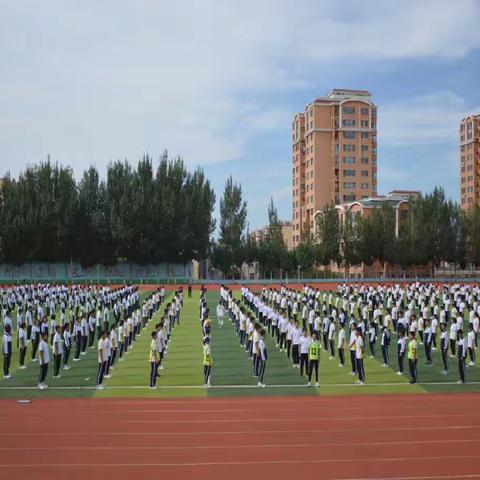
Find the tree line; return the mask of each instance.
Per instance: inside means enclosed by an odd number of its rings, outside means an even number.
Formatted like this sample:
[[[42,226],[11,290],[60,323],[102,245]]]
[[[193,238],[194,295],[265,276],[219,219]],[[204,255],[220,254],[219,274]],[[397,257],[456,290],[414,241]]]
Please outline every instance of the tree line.
[[[269,223],[265,237],[259,244],[251,238],[246,227],[246,204],[241,197],[241,188],[238,184],[236,194],[231,196],[231,184],[225,191],[221,202],[229,204],[230,223],[235,224],[236,240],[231,242],[231,231],[228,224],[221,221],[219,240],[213,256],[216,265],[228,276],[235,276],[242,261],[258,262],[262,276],[295,276],[299,269],[311,275],[320,266],[327,267],[334,263],[348,275],[350,267],[361,264],[371,265],[379,261],[385,272],[388,265],[398,266],[404,269],[415,266],[429,266],[432,274],[444,261],[463,269],[469,266],[480,267],[480,206],[474,206],[464,213],[457,203],[447,200],[442,188],[436,188],[430,193],[418,198],[410,198],[408,208],[401,212],[397,231],[395,207],[388,201],[371,210],[367,216],[346,211],[342,220],[334,205],[330,205],[315,219],[317,228],[313,233],[306,224],[299,246],[293,250],[288,250],[283,239],[276,209],[272,200],[268,208]]]
[[[150,157],[144,156],[135,167],[126,161],[111,162],[108,166],[106,179],[101,179],[98,171],[94,166],[85,171],[77,183],[70,167],[63,167],[48,161],[27,167],[16,179],[7,174],[2,183],[0,207],[0,261],[20,264],[33,261],[63,261],[80,260],[83,265],[103,264],[110,265],[122,259],[142,264],[166,261],[186,261],[204,258],[208,255],[215,222],[212,215],[215,203],[215,194],[201,169],[188,172],[182,158],[169,159],[166,151],[160,159],[156,170]]]

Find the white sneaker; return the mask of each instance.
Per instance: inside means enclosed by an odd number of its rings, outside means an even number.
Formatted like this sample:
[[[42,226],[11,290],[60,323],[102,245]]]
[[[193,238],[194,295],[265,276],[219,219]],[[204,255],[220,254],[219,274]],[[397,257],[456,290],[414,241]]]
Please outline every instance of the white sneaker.
[[[366,383],[362,381],[360,381],[359,380],[358,385],[363,385]]]
[[[76,362],[80,361],[80,358],[74,358],[73,360]]]
[[[340,364],[342,363],[338,364],[338,367],[343,368],[344,366],[344,364]]]
[[[38,358],[35,358],[30,361],[34,362],[38,362]]]
[[[437,349],[438,348],[434,347],[433,346],[432,351],[436,351]]]
[[[471,361],[467,364],[470,366],[474,366],[474,363],[475,362]]]
[[[262,383],[260,382],[258,382],[257,386],[260,387],[262,386]]]
[[[311,382],[309,381],[308,380],[307,387],[310,387],[311,386]]]
[[[108,375],[104,375],[104,378],[108,378],[107,379],[111,378],[111,376],[109,373]]]
[[[98,390],[104,390],[104,386],[100,384],[101,385],[97,385],[96,388]]]
[[[20,369],[24,369],[28,368],[24,365],[23,365],[18,368]]]
[[[372,354],[371,356],[370,354],[369,359],[374,359],[375,358]]]
[[[452,358],[456,358],[455,355],[451,354],[449,354],[449,357]]]
[[[43,386],[45,389],[48,388],[48,385],[44,383],[43,382]]]
[[[43,390],[45,388],[40,382],[38,385],[38,389]]]
[[[60,376],[58,375],[54,375],[53,378],[56,379],[60,378]]]
[[[114,366],[110,366],[110,370],[114,370],[116,368]]]
[[[155,386],[150,386],[149,389],[154,390],[158,387]]]
[[[399,371],[398,370],[397,375],[403,375],[403,373]]]
[[[330,356],[329,355],[329,360],[331,360],[335,358],[336,357]]]
[[[160,365],[159,368],[159,370],[164,370],[164,366],[162,365]]]
[[[12,375],[9,374],[3,377],[6,379],[8,379],[12,378]]]
[[[461,380],[458,380],[457,383],[458,384],[462,384],[465,383]]]
[[[122,357],[122,358],[119,359],[119,361],[123,361],[122,362],[126,360]]]
[[[88,353],[85,352],[81,352],[81,355],[84,356]]]
[[[65,365],[63,368],[63,370],[69,370],[69,367]]]
[[[319,382],[315,382],[315,387],[319,387]]]
[[[355,383],[356,384],[360,384],[363,383],[359,380],[356,380]]]
[[[263,383],[261,383],[261,387],[264,388],[267,386]]]

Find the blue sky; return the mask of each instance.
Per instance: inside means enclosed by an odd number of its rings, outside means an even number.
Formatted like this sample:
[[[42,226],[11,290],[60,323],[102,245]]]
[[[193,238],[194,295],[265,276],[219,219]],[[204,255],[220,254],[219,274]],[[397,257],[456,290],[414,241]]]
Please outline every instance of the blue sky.
[[[45,159],[48,153],[57,162],[72,165],[77,175],[93,163],[103,172],[110,160],[125,157],[134,162],[146,152],[156,159],[166,147],[172,155],[181,154],[190,167],[202,165],[220,198],[225,179],[231,174],[242,186],[248,204],[250,229],[265,224],[268,200],[273,196],[282,218],[290,218],[290,123],[294,112],[303,110],[305,104],[335,88],[369,89],[378,107],[378,188],[380,194],[396,188],[430,190],[437,185],[443,186],[451,199],[459,200],[458,125],[463,115],[480,111],[480,2],[475,0],[325,1],[248,0],[223,2],[210,0],[173,2],[140,0],[111,1],[33,1],[11,2],[0,0],[2,11],[0,19],[0,170],[18,174],[27,164]]]

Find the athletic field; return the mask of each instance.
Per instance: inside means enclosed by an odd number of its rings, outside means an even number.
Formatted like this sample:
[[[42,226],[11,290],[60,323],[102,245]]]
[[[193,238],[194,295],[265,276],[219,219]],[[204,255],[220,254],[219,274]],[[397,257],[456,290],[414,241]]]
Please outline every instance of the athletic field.
[[[355,378],[349,375],[349,365],[348,358],[344,369],[338,368],[338,359],[328,360],[328,353],[322,351],[319,370],[320,388],[306,387],[306,378],[300,376],[284,352],[279,352],[273,340],[267,335],[268,359],[265,378],[266,388],[258,388],[247,353],[240,345],[232,324],[226,319],[222,329],[217,326],[214,311],[219,298],[218,288],[211,288],[206,295],[213,321],[212,336],[212,354],[214,362],[212,372],[212,389],[203,388],[202,333],[199,318],[199,291],[194,291],[191,298],[185,296],[180,325],[173,330],[168,352],[156,391],[148,388],[149,374],[148,349],[151,338],[149,334],[161,313],[157,313],[133,346],[123,362],[117,362],[111,379],[104,381],[105,391],[96,391],[95,386],[97,367],[96,349],[88,350],[88,354],[78,362],[71,362],[71,371],[61,371],[61,379],[53,379],[50,367],[47,379],[48,389],[43,391],[37,390],[38,363],[27,362],[27,370],[19,370],[15,350],[12,365],[13,378],[9,380],[0,379],[0,396],[4,398],[75,397],[194,397],[295,396],[420,393],[437,392],[480,392],[480,363],[467,369],[467,384],[457,385],[458,375],[455,359],[450,359],[451,366],[449,376],[441,375],[441,361],[439,351],[433,351],[434,367],[426,368],[423,351],[419,351],[418,384],[410,386],[408,373],[402,376],[396,375],[396,335],[392,336],[390,348],[390,367],[383,369],[381,352],[377,351],[376,359],[365,358],[366,385],[354,385]],[[149,293],[145,289],[141,298]]]

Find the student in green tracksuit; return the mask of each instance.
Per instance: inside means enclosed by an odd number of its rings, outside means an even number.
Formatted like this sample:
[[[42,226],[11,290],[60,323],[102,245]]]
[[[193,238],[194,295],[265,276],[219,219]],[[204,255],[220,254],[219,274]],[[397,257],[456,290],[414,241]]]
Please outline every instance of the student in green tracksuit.
[[[309,362],[308,378],[308,382],[307,386],[311,386],[311,383],[313,370],[315,370],[315,380],[316,378],[315,386],[319,387],[318,376],[319,363],[321,344],[317,337],[317,334],[314,332],[312,335],[312,340],[309,346],[308,356]]]

